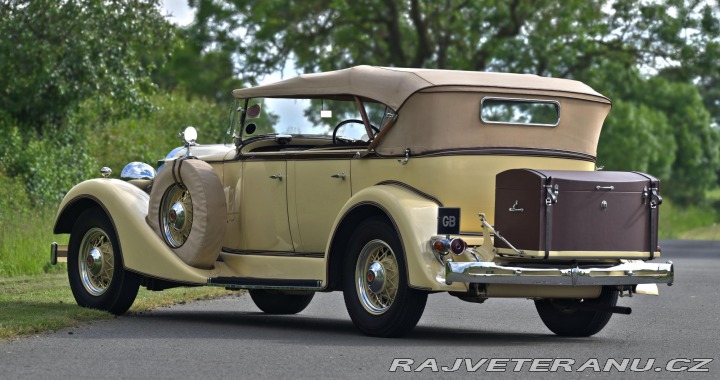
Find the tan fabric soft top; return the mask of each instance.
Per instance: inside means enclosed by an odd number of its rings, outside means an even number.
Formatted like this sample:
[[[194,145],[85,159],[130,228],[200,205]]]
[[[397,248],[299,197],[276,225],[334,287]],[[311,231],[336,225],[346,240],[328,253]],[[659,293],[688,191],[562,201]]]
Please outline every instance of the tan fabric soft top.
[[[572,80],[542,77],[528,74],[516,74],[444,70],[397,68],[366,66],[357,66],[347,69],[315,74],[308,74],[262,86],[234,90],[232,94],[237,98],[280,97],[302,97],[355,95],[382,103],[396,110],[413,94],[427,88],[443,86],[465,86],[536,90],[565,93],[569,96],[576,94],[595,97],[600,101],[611,103],[608,99],[581,82]]]

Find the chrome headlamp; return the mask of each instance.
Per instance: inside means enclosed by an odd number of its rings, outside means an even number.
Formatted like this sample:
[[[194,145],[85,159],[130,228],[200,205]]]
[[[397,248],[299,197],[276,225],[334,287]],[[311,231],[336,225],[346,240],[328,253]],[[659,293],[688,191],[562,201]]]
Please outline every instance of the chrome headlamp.
[[[130,180],[152,180],[156,176],[156,172],[154,168],[148,164],[140,162],[131,162],[124,167],[121,173],[120,178],[127,181]]]

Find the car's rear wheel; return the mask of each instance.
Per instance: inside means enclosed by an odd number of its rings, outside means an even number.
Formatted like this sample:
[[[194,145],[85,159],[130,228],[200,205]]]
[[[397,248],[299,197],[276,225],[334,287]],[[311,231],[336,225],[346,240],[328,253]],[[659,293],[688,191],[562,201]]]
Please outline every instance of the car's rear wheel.
[[[343,289],[345,302],[348,312],[355,326],[367,335],[385,337],[395,337],[404,335],[415,327],[423,313],[427,299],[427,293],[408,286],[405,260],[400,240],[393,227],[383,218],[371,218],[359,224],[350,239],[347,252],[349,256],[345,260]]]
[[[136,299],[141,279],[140,275],[124,270],[120,248],[114,228],[105,213],[99,209],[89,209],[82,213],[73,227],[68,248],[68,274],[71,290],[78,305],[85,307],[107,311],[117,315],[125,313]]]
[[[304,310],[309,304],[314,296],[314,292],[307,294],[290,294],[278,291],[254,289],[249,291],[251,297],[256,306],[265,313],[270,314],[296,314]]]
[[[543,323],[554,333],[561,336],[580,337],[584,337],[591,336],[601,331],[607,324],[612,316],[612,312],[606,311],[598,311],[580,310],[574,307],[578,302],[601,306],[615,306],[618,298],[618,291],[611,287],[603,287],[599,298],[593,299],[572,300],[550,299],[539,300],[535,301],[536,308]]]

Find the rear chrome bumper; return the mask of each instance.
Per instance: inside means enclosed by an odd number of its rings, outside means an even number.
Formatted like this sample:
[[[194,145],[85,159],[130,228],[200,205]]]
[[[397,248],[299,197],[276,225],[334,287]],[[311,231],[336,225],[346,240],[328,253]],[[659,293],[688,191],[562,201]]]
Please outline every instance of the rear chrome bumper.
[[[674,267],[672,261],[665,263],[624,263],[609,267],[584,267],[576,266],[565,268],[534,268],[496,264],[491,262],[449,262],[445,263],[446,273],[446,281],[449,285],[453,282],[496,284],[560,285],[569,286],[602,285],[629,285],[659,283],[665,283],[672,285],[674,278]]]

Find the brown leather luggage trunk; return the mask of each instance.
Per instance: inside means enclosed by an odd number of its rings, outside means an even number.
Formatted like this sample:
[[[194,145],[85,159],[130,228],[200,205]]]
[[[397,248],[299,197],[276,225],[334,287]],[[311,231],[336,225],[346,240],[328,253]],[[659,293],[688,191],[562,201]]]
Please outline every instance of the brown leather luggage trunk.
[[[499,173],[496,178],[495,229],[517,249],[529,251],[540,251],[547,260],[550,251],[602,251],[647,252],[646,258],[652,259],[657,250],[658,206],[662,201],[659,192],[659,180],[649,175],[637,172],[573,171],[514,169]],[[495,239],[496,248],[511,248],[499,239]]]

